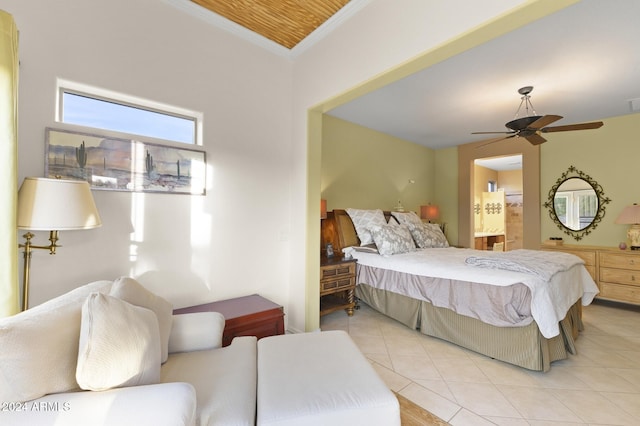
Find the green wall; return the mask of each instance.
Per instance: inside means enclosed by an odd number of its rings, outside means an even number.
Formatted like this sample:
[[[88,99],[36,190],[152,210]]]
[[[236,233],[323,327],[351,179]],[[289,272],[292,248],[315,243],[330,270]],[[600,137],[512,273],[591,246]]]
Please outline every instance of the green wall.
[[[458,243],[458,162],[457,147],[435,150],[435,204],[440,205],[441,217],[440,222],[446,223],[445,232],[448,240],[450,244],[455,245]]]
[[[634,174],[639,171],[640,157],[640,113],[603,120],[604,126],[596,130],[591,130],[548,134],[546,143],[541,146],[541,200],[543,204],[548,198],[548,192],[560,176],[572,165],[588,175],[595,181],[601,185],[605,196],[612,200],[606,206],[606,211],[602,221],[591,234],[578,241],[563,233],[549,217],[548,210],[542,206],[541,223],[541,241],[553,236],[562,236],[566,244],[573,244],[607,246],[617,246],[619,242],[626,241],[627,225],[618,225],[614,223],[618,215],[627,204],[640,203],[640,190],[638,177]]]
[[[394,210],[399,200],[405,209],[419,212],[419,206],[429,203],[435,204],[435,151],[431,149],[326,115],[323,115],[322,138],[321,197],[327,200],[327,210],[351,208]]]
[[[322,168],[322,198],[328,199],[328,209],[349,207],[362,208],[378,208],[393,210],[399,198],[407,210],[418,211],[420,205],[430,202],[441,207],[441,221],[447,224],[446,232],[450,243],[456,245],[458,238],[458,176],[457,147],[433,150],[328,116],[323,115]],[[639,178],[634,174],[640,170],[640,113],[604,119],[604,127],[595,130],[555,133],[546,135],[548,141],[541,146],[540,182],[541,186],[541,203],[547,202],[549,191],[563,172],[573,165],[602,186],[605,196],[610,198],[603,220],[591,234],[578,241],[563,233],[549,217],[548,210],[541,205],[541,242],[552,236],[562,236],[566,244],[613,246],[626,239],[627,226],[613,223],[624,206],[640,202]],[[415,184],[408,184],[409,179],[415,180]]]

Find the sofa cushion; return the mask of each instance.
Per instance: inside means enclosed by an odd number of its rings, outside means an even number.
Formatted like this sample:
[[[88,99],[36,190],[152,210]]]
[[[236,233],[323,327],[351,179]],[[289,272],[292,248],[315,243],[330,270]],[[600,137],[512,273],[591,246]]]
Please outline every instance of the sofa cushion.
[[[131,304],[152,310],[157,316],[160,334],[161,350],[161,361],[166,362],[168,355],[168,344],[172,323],[172,316],[173,308],[171,303],[161,297],[156,295],[148,290],[137,281],[128,277],[121,277],[114,281],[110,295],[121,299]]]
[[[97,291],[108,293],[113,281],[97,281],[85,285],[11,317],[0,319],[0,385],[0,401],[9,401],[16,402],[34,399],[50,393],[55,393],[78,389],[78,385],[75,379],[82,306],[88,294]]]
[[[258,359],[257,426],[322,426],[326,425],[339,426],[361,425],[374,426],[401,426],[398,401],[347,333],[341,330],[313,333],[301,333],[266,337],[258,341]]]
[[[257,354],[256,337],[252,336],[235,337],[230,346],[217,349],[172,354],[161,369],[161,379],[162,383],[173,382],[187,382],[193,385],[196,390],[198,424],[202,426],[209,425],[255,426],[256,404],[257,370],[256,363]]]
[[[83,306],[76,378],[81,389],[99,391],[113,388],[158,383],[160,378],[160,340],[157,317],[151,310],[133,305],[114,297],[98,293],[91,293]]]
[[[4,425],[73,426],[98,425],[103,426],[138,426],[142,425],[165,426],[196,426],[196,397],[194,387],[186,383],[167,383],[114,389],[101,392],[72,392],[48,395],[28,403],[23,410],[12,410],[0,411],[0,424]]]
[[[189,313],[174,315],[171,332],[169,340],[169,353],[173,353],[202,350],[218,348],[222,346],[222,340],[225,323],[225,318],[220,312],[195,312]]]

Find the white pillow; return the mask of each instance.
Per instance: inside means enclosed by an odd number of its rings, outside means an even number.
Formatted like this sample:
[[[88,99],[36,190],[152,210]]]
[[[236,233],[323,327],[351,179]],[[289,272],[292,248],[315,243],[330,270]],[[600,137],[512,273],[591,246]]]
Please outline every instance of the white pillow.
[[[417,226],[412,224],[408,226],[411,234],[418,248],[444,248],[449,247],[448,241],[440,228],[437,224],[423,223]]]
[[[360,241],[360,245],[363,246],[373,243],[373,239],[368,227],[378,225],[386,225],[387,223],[385,219],[383,211],[379,209],[373,210],[366,210],[349,208],[345,210],[353,222],[357,234]]]
[[[168,357],[168,344],[173,318],[173,308],[171,303],[161,297],[156,295],[148,290],[137,281],[131,278],[125,277],[121,277],[114,281],[110,294],[111,296],[116,297],[134,305],[150,309],[154,312],[157,317],[159,326],[161,346],[161,360],[164,364]]]
[[[98,291],[108,293],[112,284],[112,280],[90,283],[13,316],[0,319],[0,402],[20,402],[35,399],[51,393],[59,393],[79,389],[75,376],[77,361],[82,306],[88,294]]]
[[[419,226],[423,223],[419,216],[415,212],[411,211],[409,212],[391,212],[392,216],[397,220],[399,224],[408,226],[411,225]]]
[[[381,255],[386,256],[413,251],[416,248],[413,239],[409,230],[405,225],[390,225],[377,226],[373,226],[369,228],[379,252]]]
[[[160,340],[158,322],[154,313],[148,309],[132,305],[117,298],[99,293],[91,293],[82,307],[82,317],[76,374],[76,379],[81,388],[87,390],[100,391],[118,387],[124,387],[160,383]]]

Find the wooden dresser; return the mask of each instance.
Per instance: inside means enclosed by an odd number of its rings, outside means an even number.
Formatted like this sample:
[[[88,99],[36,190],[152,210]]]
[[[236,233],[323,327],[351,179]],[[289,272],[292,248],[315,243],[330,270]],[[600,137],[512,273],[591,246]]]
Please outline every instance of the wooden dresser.
[[[628,250],[620,250],[616,251],[599,251],[599,283],[600,293],[597,297],[631,303],[640,304],[640,252]]]
[[[228,346],[236,336],[255,336],[259,338],[284,334],[284,314],[283,307],[271,301],[256,294],[199,305],[174,310],[173,314],[181,314],[197,312],[220,312],[225,318],[225,326],[223,334],[223,346]]]
[[[640,305],[640,251],[626,250],[610,247],[567,245],[551,246],[543,245],[541,249],[560,251],[570,253],[582,258],[585,262],[585,266],[598,286],[600,291],[597,298]]]

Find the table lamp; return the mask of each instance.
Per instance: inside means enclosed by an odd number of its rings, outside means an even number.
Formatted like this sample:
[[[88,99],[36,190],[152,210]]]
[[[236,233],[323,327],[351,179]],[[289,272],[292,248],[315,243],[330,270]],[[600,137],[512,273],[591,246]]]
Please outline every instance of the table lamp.
[[[625,207],[618,217],[615,222],[617,224],[627,224],[631,225],[627,233],[628,238],[631,242],[631,250],[640,250],[640,205],[634,203],[633,205]]]

